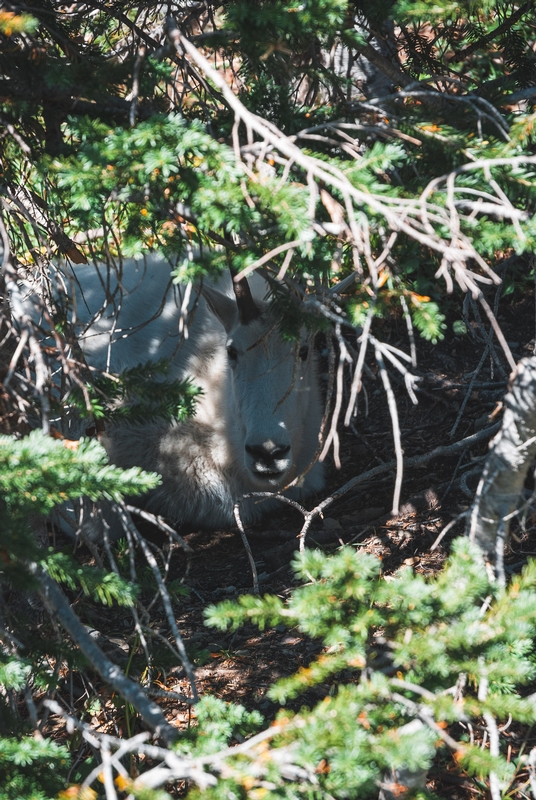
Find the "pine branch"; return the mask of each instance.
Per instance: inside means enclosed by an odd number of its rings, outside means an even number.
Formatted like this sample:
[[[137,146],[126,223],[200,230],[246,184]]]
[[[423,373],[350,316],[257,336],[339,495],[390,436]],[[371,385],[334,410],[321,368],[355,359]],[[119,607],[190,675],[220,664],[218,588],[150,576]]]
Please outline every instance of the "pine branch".
[[[457,63],[463,61],[471,55],[477,50],[486,46],[494,39],[511,29],[531,8],[534,4],[534,0],[527,0],[527,2],[512,13],[512,15],[492,31],[459,52],[454,54],[447,59],[447,63]]]
[[[128,118],[130,111],[131,102],[122,98],[104,94],[96,101],[81,99],[77,96],[77,87],[72,87],[68,90],[60,88],[54,88],[42,86],[26,86],[11,80],[0,80],[0,96],[10,98],[13,102],[24,100],[29,103],[41,105],[53,105],[56,110],[78,116],[89,116],[95,118],[99,118],[103,116],[116,116]],[[154,103],[140,100],[137,107],[139,119],[148,119],[155,111]]]
[[[128,27],[138,38],[155,51],[161,47],[160,43],[141,28],[134,22],[128,18],[128,16],[116,7],[106,5],[95,0],[86,0],[87,5],[100,10],[114,19]]]

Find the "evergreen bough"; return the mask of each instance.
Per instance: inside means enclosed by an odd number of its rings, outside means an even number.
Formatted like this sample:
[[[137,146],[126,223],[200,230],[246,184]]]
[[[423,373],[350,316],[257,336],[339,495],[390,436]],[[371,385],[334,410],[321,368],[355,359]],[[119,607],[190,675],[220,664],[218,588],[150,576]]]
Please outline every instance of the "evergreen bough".
[[[379,785],[401,770],[427,773],[438,750],[450,750],[459,770],[485,781],[493,771],[505,790],[519,765],[500,754],[494,755],[469,741],[469,727],[479,725],[485,714],[500,722],[508,718],[531,725],[536,717],[536,699],[523,696],[523,689],[536,676],[536,663],[533,641],[536,630],[536,561],[531,561],[504,592],[490,582],[478,551],[459,538],[443,571],[429,580],[405,567],[389,580],[382,579],[379,559],[348,547],[333,557],[311,549],[293,563],[296,577],[306,583],[294,590],[287,604],[275,596],[245,596],[207,608],[207,623],[223,630],[251,622],[261,630],[281,624],[322,642],[322,651],[308,666],[274,684],[269,691],[269,698],[283,705],[314,686],[322,686],[327,696],[318,704],[295,713],[281,711],[275,723],[281,730],[270,740],[270,749],[259,747],[250,758],[239,757],[232,763],[237,789],[274,781],[266,795],[351,798],[377,796]],[[277,765],[286,758],[297,771],[294,781]],[[213,790],[213,797],[223,797],[219,786]],[[425,790],[415,790],[415,796],[429,796]],[[422,725],[407,725],[417,719]]]
[[[122,470],[108,464],[105,451],[96,440],[82,440],[72,449],[66,442],[53,439],[38,430],[19,440],[9,436],[0,436],[0,581],[5,592],[16,593],[20,603],[7,602],[0,613],[0,797],[4,800],[52,800],[60,789],[65,789],[71,760],[68,748],[49,739],[32,737],[30,721],[16,714],[16,699],[19,692],[31,696],[36,691],[41,695],[56,688],[58,677],[45,655],[81,666],[80,657],[69,643],[48,640],[46,629],[31,620],[32,606],[19,600],[40,589],[38,574],[42,570],[68,590],[82,593],[105,605],[133,605],[136,594],[135,587],[115,573],[80,564],[72,555],[37,545],[36,532],[52,509],[65,501],[85,496],[95,501],[104,498],[119,501],[126,495],[137,495],[157,485],[159,477],[136,468]]]

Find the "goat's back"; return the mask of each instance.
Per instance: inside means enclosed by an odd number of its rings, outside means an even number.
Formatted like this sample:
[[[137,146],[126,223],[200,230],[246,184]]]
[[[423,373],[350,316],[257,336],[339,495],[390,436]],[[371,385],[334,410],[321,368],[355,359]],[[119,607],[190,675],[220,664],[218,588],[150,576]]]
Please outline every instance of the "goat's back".
[[[184,286],[173,283],[170,274],[173,265],[161,256],[154,254],[141,261],[125,260],[120,270],[109,270],[103,265],[87,265],[71,268],[70,275],[73,289],[73,315],[77,323],[79,342],[89,364],[97,368],[117,373],[145,362],[166,359],[171,360],[173,377],[179,375],[193,350],[199,347],[207,336],[220,339],[223,334],[220,324],[207,312],[205,301]],[[184,325],[179,330],[181,317]]]

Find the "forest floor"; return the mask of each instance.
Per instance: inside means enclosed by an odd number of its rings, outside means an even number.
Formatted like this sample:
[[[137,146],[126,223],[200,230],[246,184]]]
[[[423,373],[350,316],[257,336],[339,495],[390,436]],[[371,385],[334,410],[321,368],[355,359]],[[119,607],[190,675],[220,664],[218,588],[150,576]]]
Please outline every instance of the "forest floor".
[[[262,632],[249,625],[233,633],[222,633],[204,626],[205,607],[252,590],[251,568],[240,535],[235,531],[197,532],[181,531],[193,551],[188,563],[179,548],[171,561],[169,580],[181,579],[184,592],[176,602],[178,626],[195,666],[199,690],[259,710],[269,721],[278,710],[265,694],[275,680],[308,664],[321,647],[297,632],[274,629]],[[330,506],[324,519],[315,520],[306,543],[331,552],[347,542],[381,558],[385,575],[406,564],[425,576],[437,573],[449,551],[449,543],[464,532],[463,516],[434,550],[432,546],[444,527],[470,506],[490,438],[455,455],[436,459],[404,472],[401,513],[393,517],[391,510],[395,474],[393,469],[341,497]],[[500,420],[500,402],[507,387],[508,369],[499,353],[499,366],[488,354],[467,397],[469,387],[486,345],[475,322],[473,334],[455,337],[451,333],[437,345],[418,340],[419,405],[413,405],[401,381],[394,383],[405,457],[420,455],[462,439]],[[391,422],[380,378],[365,377],[369,414],[361,398],[353,429],[340,427],[341,470],[328,461],[327,487],[318,501],[355,476],[394,458]],[[297,583],[290,566],[302,521],[300,514],[283,506],[279,513],[246,530],[259,575],[261,592],[287,597]],[[516,360],[534,353],[534,295],[520,292],[518,299],[507,303],[497,316]],[[126,610],[105,611],[83,599],[76,608],[86,624],[93,625],[126,660],[133,642],[132,621]],[[454,800],[488,796],[484,786],[474,779],[461,777],[459,766],[444,759],[430,775],[430,787],[439,796]],[[533,522],[523,532],[517,528],[506,561],[516,571],[528,556],[536,554],[536,526]],[[536,733],[510,725],[501,734],[502,750],[514,756],[523,748],[527,753],[536,742]],[[163,648],[155,663],[161,664],[159,676],[162,688],[186,693],[188,684]],[[382,327],[382,340],[408,349],[405,320],[395,318]],[[108,702],[95,710],[93,721],[127,735],[126,729]],[[187,705],[171,701],[162,703],[172,723],[180,727],[191,724],[193,712]],[[167,638],[169,626],[157,603],[151,610],[151,627]],[[319,685],[300,698],[299,705],[316,702],[328,693],[330,686]],[[70,704],[77,706],[76,695],[87,697],[87,686],[70,677]],[[526,775],[519,773],[509,797],[527,797],[518,787],[526,783]]]

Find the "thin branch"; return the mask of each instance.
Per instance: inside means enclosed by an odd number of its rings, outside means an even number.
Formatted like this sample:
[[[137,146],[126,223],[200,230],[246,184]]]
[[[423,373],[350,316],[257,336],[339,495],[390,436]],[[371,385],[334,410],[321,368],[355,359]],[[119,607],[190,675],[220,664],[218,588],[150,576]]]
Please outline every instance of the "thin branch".
[[[324,460],[333,442],[333,457],[336,468],[340,469],[341,465],[339,455],[339,438],[337,430],[338,422],[343,400],[343,376],[345,363],[351,363],[352,360],[341,333],[341,325],[337,322],[335,326],[335,333],[339,346],[339,360],[336,378],[336,393],[335,404],[330,427],[323,449],[319,456],[320,461]]]
[[[171,603],[171,599],[163,581],[155,558],[145,540],[138,531],[136,527],[133,523],[125,506],[118,505],[118,509],[121,517],[122,522],[137,542],[151,568],[159,589],[160,594],[168,622],[172,631],[178,651],[180,655],[182,665],[190,682],[192,694],[192,698],[194,702],[198,700],[198,695],[193,667],[190,662],[181,636],[178,630]]]
[[[259,586],[258,575],[256,566],[249,542],[247,538],[240,514],[240,502],[235,503],[233,511],[235,518],[248,558],[252,572],[253,582],[253,588],[254,594],[259,594]]]
[[[374,314],[376,297],[375,295],[371,302],[371,306],[368,312],[360,339],[361,344],[352,382],[350,394],[344,424],[347,428],[350,425],[357,399],[357,396],[361,389],[362,385],[362,375],[369,335],[370,330]]]
[[[234,282],[238,282],[247,276],[259,267],[268,262],[278,255],[291,249],[295,249],[297,247],[306,243],[306,240],[300,239],[285,243],[275,248],[274,248],[251,264],[246,267],[233,278]]]
[[[476,51],[486,46],[489,42],[505,33],[509,30],[527,13],[528,13],[533,5],[533,0],[528,0],[525,4],[520,6],[506,19],[494,29],[490,32],[460,51],[450,56],[447,60],[448,63],[457,63],[465,60]]]
[[[157,526],[158,528],[169,535],[176,543],[180,545],[187,554],[190,554],[194,552],[188,543],[171,526],[169,526],[161,516],[153,514],[137,507],[126,504],[125,508],[130,514],[134,514]]]
[[[322,515],[328,507],[349,491],[356,488],[357,486],[391,470],[396,467],[396,461],[391,461],[375,467],[353,478],[346,483],[305,515],[304,524],[300,533],[300,539],[304,542],[308,531],[315,517]],[[496,424],[450,445],[438,447],[428,453],[404,459],[406,468],[421,466],[438,457],[447,457],[458,454],[463,450],[491,437],[499,430],[501,423]]]
[[[496,336],[503,350],[511,370],[514,371],[516,368],[516,363],[502,331],[492,310],[481,292],[479,292],[478,299],[487,316],[492,326]]]
[[[399,512],[400,497],[402,485],[404,464],[400,430],[396,400],[393,393],[387,371],[383,359],[382,353],[379,347],[375,344],[375,357],[379,368],[387,399],[392,425],[394,442],[396,457],[396,477],[393,497],[392,514],[396,516]]]
[[[411,362],[413,368],[417,367],[417,354],[414,331],[413,324],[406,300],[404,295],[400,295],[400,302],[406,322],[408,332],[408,336],[410,344]]]

